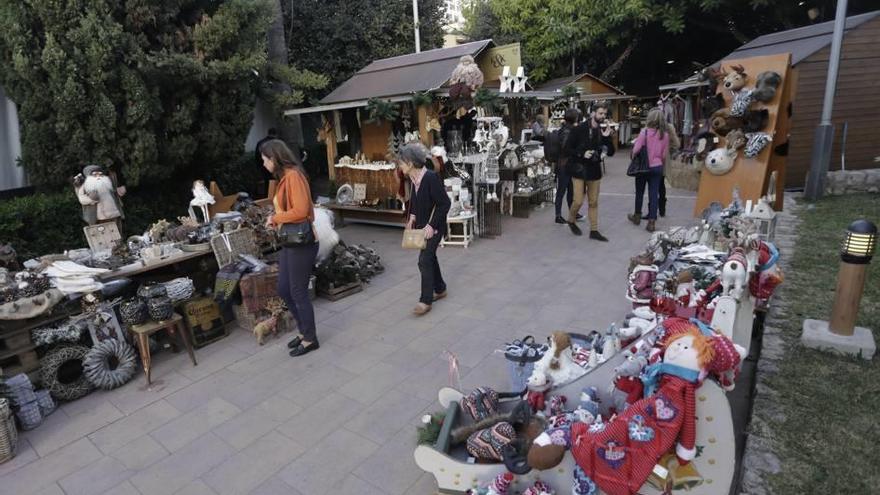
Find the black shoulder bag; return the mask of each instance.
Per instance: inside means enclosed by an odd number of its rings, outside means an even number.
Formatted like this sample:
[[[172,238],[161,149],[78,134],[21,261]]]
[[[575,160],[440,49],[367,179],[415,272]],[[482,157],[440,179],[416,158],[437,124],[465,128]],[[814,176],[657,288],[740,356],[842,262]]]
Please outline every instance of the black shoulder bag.
[[[627,176],[634,177],[649,173],[649,161],[647,147],[648,149],[647,134],[645,134],[645,142],[640,150],[632,159],[627,170]]]
[[[310,209],[310,215],[305,221],[297,223],[286,223],[282,224],[278,234],[280,243],[282,247],[293,247],[304,246],[314,244],[316,240],[312,226],[312,219],[314,210],[312,205]],[[282,206],[287,207],[286,200]],[[287,200],[286,195],[283,199]]]

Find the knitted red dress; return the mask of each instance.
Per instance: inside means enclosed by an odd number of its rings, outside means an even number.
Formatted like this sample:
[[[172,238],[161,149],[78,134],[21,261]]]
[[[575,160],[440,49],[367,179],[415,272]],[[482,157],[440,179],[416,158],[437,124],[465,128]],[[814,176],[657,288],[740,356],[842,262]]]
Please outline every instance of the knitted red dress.
[[[656,393],[632,404],[601,431],[590,433],[589,426],[583,423],[575,423],[572,427],[572,453],[577,463],[594,482],[608,495],[635,495],[649,477],[657,461],[675,445],[680,464],[685,464],[694,458],[695,450],[695,393],[696,384],[674,375],[664,375],[660,380],[660,385]]]

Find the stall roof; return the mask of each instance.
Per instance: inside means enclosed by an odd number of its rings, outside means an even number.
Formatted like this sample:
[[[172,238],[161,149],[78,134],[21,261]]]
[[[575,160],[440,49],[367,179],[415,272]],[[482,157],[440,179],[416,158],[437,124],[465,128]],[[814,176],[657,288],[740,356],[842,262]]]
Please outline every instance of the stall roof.
[[[834,20],[822,23],[769,34],[758,37],[740,47],[712,65],[716,67],[725,60],[786,53],[791,53],[793,66],[831,44],[834,25]],[[879,10],[846,18],[845,31],[850,31],[880,15]],[[703,85],[694,74],[684,81],[660,86],[659,90],[682,89]]]
[[[818,51],[831,44],[834,26],[834,20],[817,24],[761,36],[742,46],[721,60],[787,53],[792,53],[792,66]],[[849,31],[880,15],[880,9],[869,13],[848,17],[846,21],[845,31]]]
[[[386,98],[421,91],[435,90],[446,83],[462,56],[467,55],[476,56],[485,49],[495,45],[491,40],[484,40],[451,47],[432,50],[374,61],[353,76],[319,102],[324,105],[343,103],[378,97]]]
[[[585,73],[553,79],[546,82],[536,88],[539,91],[560,91],[565,87],[576,82],[585,77],[588,77],[612,89],[619,94],[624,94],[624,92],[607,82],[589,73]]]

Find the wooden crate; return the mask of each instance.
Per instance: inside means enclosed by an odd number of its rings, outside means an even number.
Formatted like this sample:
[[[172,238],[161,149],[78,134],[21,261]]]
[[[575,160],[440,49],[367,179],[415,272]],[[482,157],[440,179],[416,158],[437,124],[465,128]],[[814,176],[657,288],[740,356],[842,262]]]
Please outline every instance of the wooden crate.
[[[362,281],[358,281],[339,287],[332,287],[325,289],[318,290],[318,295],[319,295],[331,301],[336,301],[360,292],[363,290],[363,285]]]
[[[35,346],[31,345],[23,350],[16,352],[12,352],[0,353],[0,369],[2,369],[3,376],[13,376],[19,373],[29,373],[40,370],[40,365],[39,358],[35,349]]]
[[[192,300],[182,303],[183,311],[183,318],[188,330],[191,333],[193,345],[198,348],[202,347],[227,336],[228,332],[219,307],[214,300],[207,297]]]
[[[20,329],[0,334],[0,354],[6,353],[12,351],[17,351],[29,347],[32,343],[30,335],[30,331],[26,328]]]

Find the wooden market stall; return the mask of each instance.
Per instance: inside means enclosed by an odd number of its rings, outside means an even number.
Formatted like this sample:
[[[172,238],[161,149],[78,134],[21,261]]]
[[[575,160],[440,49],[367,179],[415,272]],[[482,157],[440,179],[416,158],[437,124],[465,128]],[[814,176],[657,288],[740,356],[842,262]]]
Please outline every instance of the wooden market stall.
[[[787,149],[772,157],[771,170],[779,171],[778,178],[779,187],[798,189],[804,187],[810,166],[815,128],[820,119],[829,60],[834,22],[830,21],[813,25],[761,36],[745,44],[714,64],[713,67],[728,66],[738,60],[775,55],[790,55],[790,69],[785,107],[791,102],[790,110],[785,108],[782,124],[789,125],[784,134],[777,134],[774,144],[788,142]],[[830,170],[848,169],[852,170],[876,167],[877,148],[874,136],[875,130],[880,124],[880,114],[872,110],[880,106],[880,94],[876,90],[877,81],[880,76],[880,52],[876,49],[880,41],[880,10],[850,17],[846,20],[832,120],[835,129]],[[683,82],[661,86],[659,90],[686,92],[703,84],[694,76]]]
[[[388,160],[403,143],[416,139],[429,147],[448,131],[442,124],[452,120],[449,90],[449,79],[463,56],[472,56],[484,76],[483,88],[500,98],[502,109],[495,112],[505,115],[512,141],[519,141],[523,130],[529,126],[524,114],[548,113],[552,102],[561,98],[561,93],[554,91],[503,91],[500,82],[506,66],[514,75],[521,66],[519,44],[496,46],[491,39],[375,61],[366,66],[320,101],[319,106],[288,110],[285,115],[321,113],[319,137],[326,145],[329,178],[338,186],[351,185],[354,197],[348,197],[348,188],[344,189],[347,201],[331,201],[327,206],[345,218],[373,223],[404,225],[404,213],[398,200],[400,181]],[[463,144],[473,146],[466,136]]]

